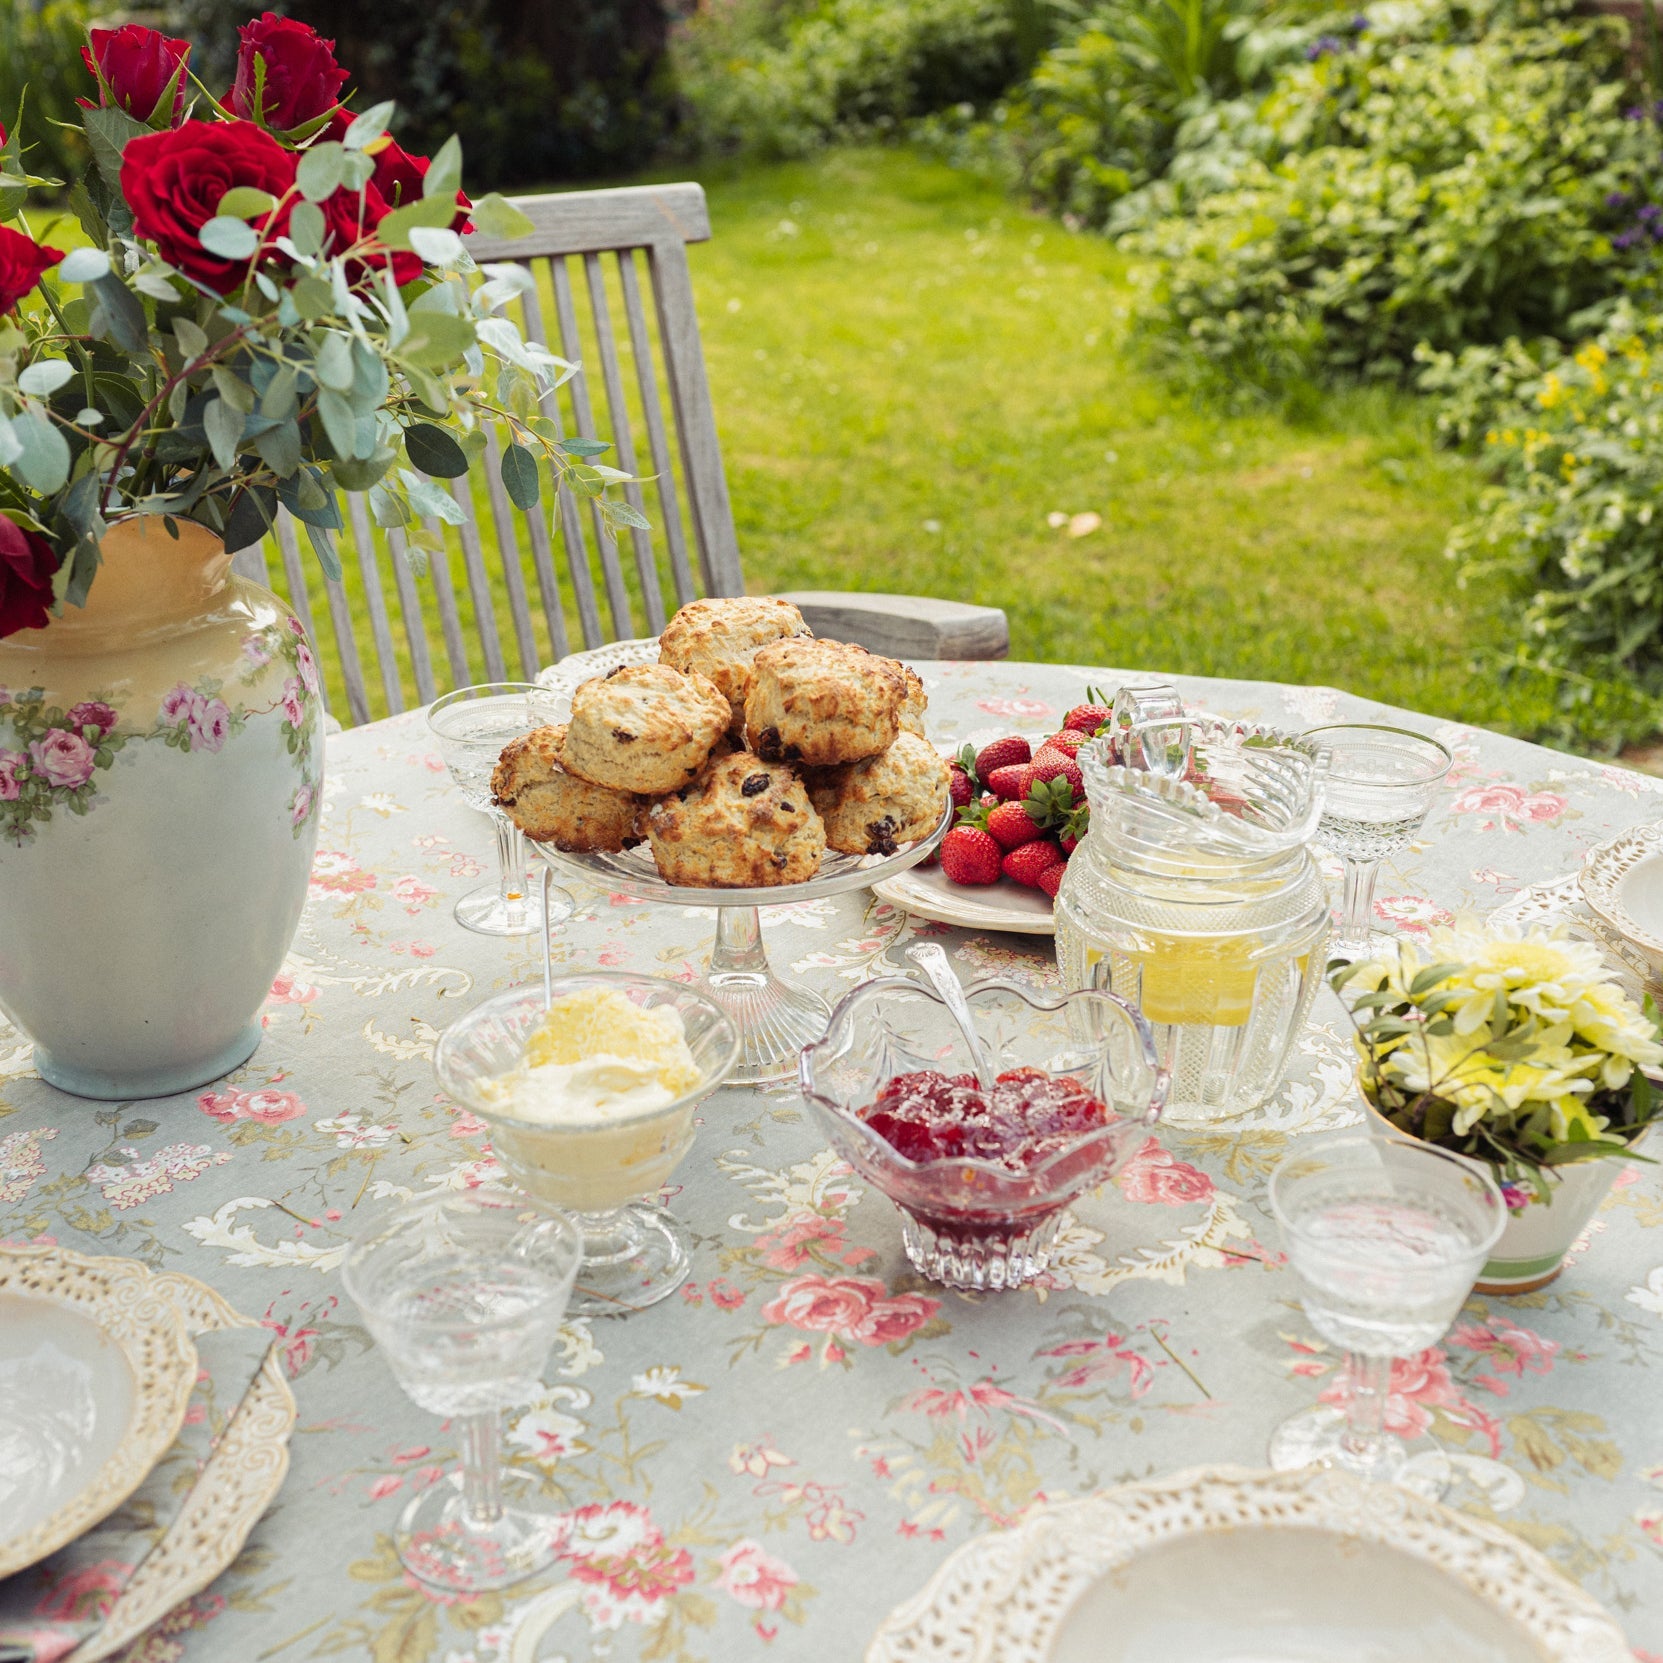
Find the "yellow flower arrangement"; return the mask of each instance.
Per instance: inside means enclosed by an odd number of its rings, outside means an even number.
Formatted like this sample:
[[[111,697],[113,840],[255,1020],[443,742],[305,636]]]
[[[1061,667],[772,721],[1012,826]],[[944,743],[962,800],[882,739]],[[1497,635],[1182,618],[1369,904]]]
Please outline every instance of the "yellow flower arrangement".
[[[1362,1088],[1385,1118],[1417,1137],[1492,1161],[1507,1179],[1528,1178],[1545,1195],[1539,1170],[1586,1158],[1625,1155],[1653,1116],[1654,1096],[1647,1072],[1663,1069],[1663,1038],[1650,1000],[1643,1007],[1626,992],[1596,946],[1572,938],[1565,927],[1528,929],[1467,920],[1429,931],[1424,946],[1402,939],[1389,954],[1333,968],[1331,980],[1353,1009]]]

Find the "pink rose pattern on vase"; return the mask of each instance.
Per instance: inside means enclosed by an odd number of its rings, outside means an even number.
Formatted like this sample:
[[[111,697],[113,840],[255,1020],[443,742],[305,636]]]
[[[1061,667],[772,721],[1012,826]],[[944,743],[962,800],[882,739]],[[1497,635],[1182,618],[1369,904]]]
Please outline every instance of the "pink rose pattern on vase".
[[[1304,1323],[1262,1204],[1265,1174],[1310,1114],[1344,1113],[1312,1076],[1282,1122],[1200,1135],[1162,1126],[1111,1184],[1073,1209],[1052,1278],[1022,1295],[963,1299],[921,1281],[904,1262],[894,1210],[817,1145],[786,1095],[724,1094],[711,1101],[670,1205],[700,1232],[691,1279],[647,1321],[569,1323],[544,1375],[547,1395],[510,1416],[504,1452],[567,1510],[560,1568],[578,1602],[534,1649],[583,1656],[590,1648],[684,1660],[845,1655],[957,1545],[1057,1496],[1206,1459],[1259,1463],[1265,1427],[1318,1395],[1343,1400],[1337,1357]],[[213,1637],[168,1629],[169,1655],[254,1656],[329,1613],[299,1649],[355,1656],[420,1634],[425,1657],[506,1663],[537,1590],[493,1604],[439,1598],[406,1578],[385,1542],[402,1505],[455,1468],[455,1429],[363,1389],[383,1375],[355,1312],[337,1300],[332,1259],[359,1212],[404,1188],[462,1187],[497,1174],[486,1126],[436,1095],[427,1057],[436,1029],[488,979],[521,972],[458,941],[442,914],[462,886],[471,817],[447,798],[414,715],[333,741],[331,778],[307,928],[273,986],[259,1065],[164,1105],[125,1105],[110,1125],[58,1116],[34,1080],[7,1075],[0,1153],[0,1238],[136,1256],[207,1279],[263,1323],[286,1377],[302,1382],[313,1483],[290,1482],[261,1532],[274,1557],[252,1556],[216,1586],[239,1603],[210,1616]],[[1663,1660],[1663,1454],[1647,1408],[1663,1357],[1663,1249],[1663,1181],[1639,1166],[1599,1214],[1589,1249],[1560,1283],[1527,1301],[1473,1298],[1439,1348],[1399,1363],[1389,1381],[1392,1424],[1432,1430],[1486,1488],[1496,1513],[1622,1616],[1637,1644]],[[1575,868],[1582,848],[1663,809],[1587,767],[1477,735],[1471,768],[1440,800],[1427,839],[1382,886],[1381,921],[1408,930]],[[773,955],[828,995],[889,968],[918,926],[855,895],[769,922]],[[597,893],[554,940],[557,961],[697,977],[710,919]],[[932,715],[955,742],[991,725],[976,698],[1034,694],[1060,712],[1079,697],[1059,671],[1024,688],[997,666],[932,669]],[[1046,947],[922,926],[947,945],[962,973],[1047,977]],[[1501,783],[1503,762],[1521,779],[1510,826],[1456,800]],[[632,1377],[657,1368],[707,1387],[681,1405],[630,1389]],[[319,1585],[316,1613],[274,1615],[296,1573]],[[1324,1076],[1347,1074],[1340,1050],[1319,1051]]]
[[[99,790],[118,753],[131,742],[158,741],[187,753],[217,753],[245,729],[250,718],[281,709],[283,742],[303,776],[289,804],[291,830],[297,838],[316,808],[317,770],[311,752],[309,705],[320,693],[315,662],[303,638],[291,628],[273,624],[243,644],[250,667],[243,680],[253,682],[275,658],[293,670],[273,704],[257,707],[230,702],[220,682],[178,683],[163,696],[151,726],[118,731],[122,714],[103,698],[84,700],[64,710],[46,703],[43,689],[0,690],[0,837],[21,847],[57,807],[84,816],[100,801]]]

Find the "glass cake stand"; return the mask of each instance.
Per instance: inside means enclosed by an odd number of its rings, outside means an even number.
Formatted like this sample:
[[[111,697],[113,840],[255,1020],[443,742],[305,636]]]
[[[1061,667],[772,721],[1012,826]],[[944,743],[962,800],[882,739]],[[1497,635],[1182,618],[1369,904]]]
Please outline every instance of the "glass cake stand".
[[[558,875],[634,896],[644,902],[716,909],[716,933],[704,989],[732,1020],[740,1037],[740,1055],[728,1080],[729,1084],[758,1085],[795,1077],[799,1052],[825,1035],[830,1015],[830,1004],[812,989],[779,979],[770,966],[762,936],[760,908],[814,900],[870,886],[915,866],[935,849],[952,825],[954,811],[949,803],[932,833],[888,856],[857,856],[827,851],[818,874],[806,883],[756,888],[695,888],[670,885],[659,875],[648,844],[621,853],[571,854],[540,844],[533,845]]]

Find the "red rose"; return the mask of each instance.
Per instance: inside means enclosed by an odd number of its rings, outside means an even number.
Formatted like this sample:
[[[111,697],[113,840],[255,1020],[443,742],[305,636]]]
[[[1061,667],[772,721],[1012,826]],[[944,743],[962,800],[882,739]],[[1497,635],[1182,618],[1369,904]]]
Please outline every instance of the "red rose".
[[[0,515],[0,639],[22,630],[44,628],[49,620],[49,607],[52,601],[52,579],[59,563],[57,551],[44,535],[21,527],[4,515]]]
[[[342,253],[376,228],[390,210],[372,180],[361,193],[340,188],[321,204],[326,220],[325,253],[331,255]],[[369,252],[349,262],[348,281],[354,287],[363,283],[370,272],[384,268],[390,257],[396,283],[401,286],[419,277],[423,269],[422,257],[411,251]]]
[[[409,153],[390,137],[382,147],[374,151],[375,170],[371,182],[390,209],[409,205],[422,199],[424,180],[430,166],[430,158]],[[473,229],[467,217],[472,202],[460,189],[457,193],[458,211],[451,223],[451,228],[459,233]]]
[[[6,227],[0,227],[0,313],[10,312],[36,285],[42,273],[64,258],[62,251],[37,244],[28,236]]]
[[[82,59],[99,84],[100,105],[113,105],[143,123],[160,122],[172,127],[178,120],[184,105],[185,64],[191,49],[188,41],[168,37],[135,23],[116,29],[90,29],[90,48],[82,47]],[[82,107],[91,108],[90,100],[78,100]]]
[[[220,199],[234,186],[254,186],[282,199],[294,184],[296,161],[274,138],[251,123],[190,120],[173,130],[138,136],[129,141],[122,156],[121,186],[139,236],[154,242],[167,263],[218,294],[229,294],[242,284],[248,261],[224,259],[204,249],[197,238],[202,226],[217,215]],[[255,227],[269,235],[287,230],[290,204],[284,202]]]
[[[276,131],[288,133],[330,113],[338,104],[349,73],[338,65],[333,54],[334,41],[325,40],[307,24],[268,12],[239,28],[240,43],[234,84],[225,101],[234,114]],[[259,81],[256,65],[263,64],[263,82]]]

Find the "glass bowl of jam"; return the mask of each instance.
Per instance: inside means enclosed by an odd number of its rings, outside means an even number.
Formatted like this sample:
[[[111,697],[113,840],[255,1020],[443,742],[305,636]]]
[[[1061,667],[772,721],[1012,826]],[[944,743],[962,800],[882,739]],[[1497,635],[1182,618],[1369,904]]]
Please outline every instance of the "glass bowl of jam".
[[[1143,1143],[1163,1110],[1168,1086],[1147,1022],[1129,1002],[1102,990],[1045,991],[1001,980],[980,981],[964,989],[976,1027],[995,1068],[988,1090],[981,1088],[964,1038],[938,995],[908,977],[869,981],[836,1005],[825,1038],[801,1052],[798,1083],[837,1154],[901,1209],[907,1257],[922,1274],[953,1287],[983,1289],[1021,1286],[1045,1270],[1067,1204],[1110,1178]]]

